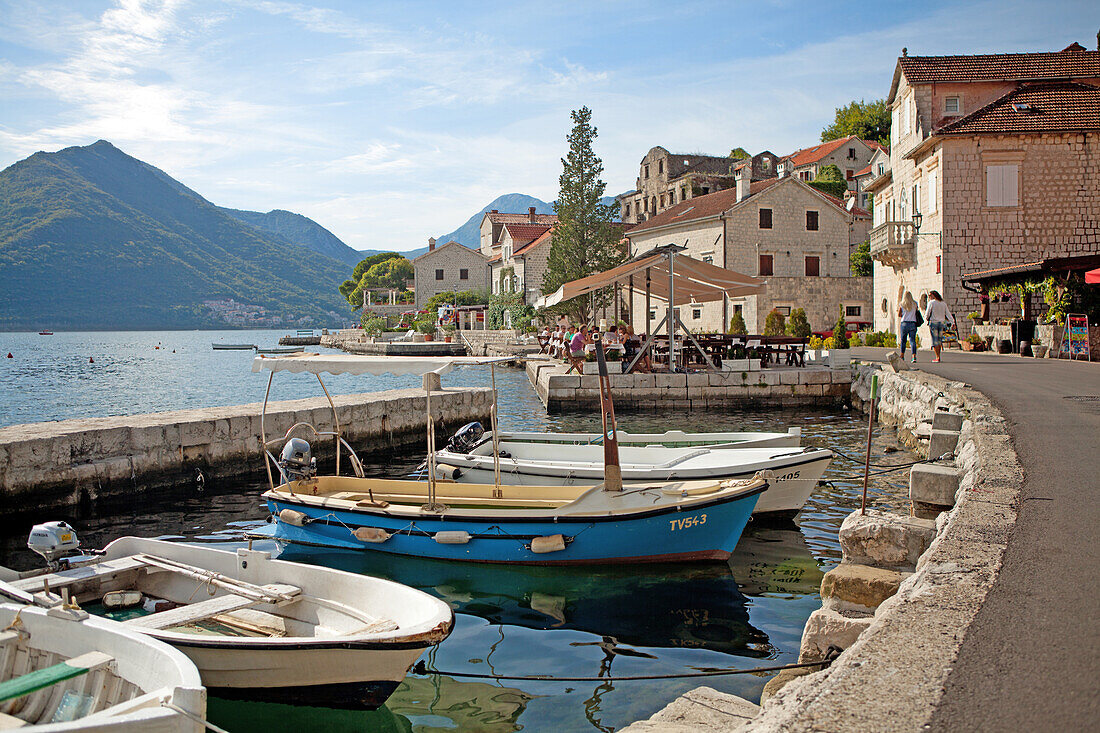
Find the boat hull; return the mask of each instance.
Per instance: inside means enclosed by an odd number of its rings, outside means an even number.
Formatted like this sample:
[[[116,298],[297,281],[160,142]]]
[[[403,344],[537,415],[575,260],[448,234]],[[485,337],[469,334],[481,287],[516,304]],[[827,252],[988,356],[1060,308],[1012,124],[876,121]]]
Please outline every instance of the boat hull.
[[[277,520],[271,535],[276,539],[309,545],[384,552],[421,557],[478,562],[568,565],[579,564],[728,560],[761,493],[744,494],[730,500],[711,503],[700,502],[687,507],[672,506],[629,517],[604,516],[558,517],[553,519],[444,517],[422,516],[411,520],[403,516],[387,516],[374,512],[344,510],[297,501],[284,494],[273,496],[267,493],[268,506],[276,517],[284,508],[304,513],[309,519],[302,527]],[[538,553],[531,549],[532,539],[562,534],[566,547],[556,552]],[[360,542],[352,533],[359,528],[377,528],[391,534],[383,543]],[[435,533],[463,531],[470,535],[469,541],[461,544],[436,542]]]
[[[672,448],[688,448],[731,449],[773,447],[799,447],[801,442],[801,428],[793,428],[784,433],[745,432],[686,433],[676,430],[663,433],[631,433],[621,430],[616,432],[617,442],[620,447],[643,447],[656,446]],[[572,445],[602,445],[602,433],[505,432],[498,437],[502,441]]]
[[[831,456],[818,453],[816,457],[805,459],[796,457],[777,463],[770,469],[774,475],[769,479],[769,487],[760,497],[753,512],[754,516],[789,517],[801,510],[831,462]],[[558,466],[537,465],[501,458],[501,481],[511,485],[534,486],[559,485],[595,485],[603,481],[602,470],[598,467],[567,465],[564,461]],[[677,481],[705,483],[729,479],[750,479],[759,467],[747,471],[734,466],[719,470],[648,469],[623,466],[622,475],[625,484],[641,485],[659,481]],[[438,462],[461,469],[452,479],[460,483],[492,484],[494,480],[493,457],[445,452],[439,452]]]

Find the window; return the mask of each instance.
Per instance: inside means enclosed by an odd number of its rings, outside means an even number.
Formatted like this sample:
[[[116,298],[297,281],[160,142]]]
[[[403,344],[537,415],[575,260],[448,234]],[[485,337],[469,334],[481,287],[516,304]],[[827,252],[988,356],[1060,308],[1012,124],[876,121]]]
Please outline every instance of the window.
[[[846,156],[850,159],[855,159],[856,157],[856,152],[854,147],[849,147],[848,150],[848,156]]]
[[[711,255],[705,255],[702,259],[703,262],[709,264],[713,264],[713,256]]]
[[[460,280],[469,280],[469,272],[467,268],[460,268]]]
[[[758,274],[761,276],[769,276],[773,275],[773,255],[769,254],[761,254],[759,257],[759,270]]]
[[[692,308],[692,318],[695,320],[699,320],[702,315],[702,310],[699,308]]]
[[[808,277],[816,277],[820,276],[820,256],[805,256],[805,275]]]
[[[937,194],[937,171],[933,171],[929,173],[927,180],[927,192],[928,198],[927,207],[927,211],[931,213],[937,211],[938,207]]]
[[[819,211],[806,211],[806,231],[817,231],[819,228]]]
[[[648,179],[649,177],[649,166],[645,164],[644,169],[644,178]]]
[[[845,305],[845,316],[857,318],[861,317],[861,313],[862,309],[860,305]]]
[[[764,171],[770,171],[771,167],[771,159],[767,157],[761,158],[761,169]]]
[[[650,310],[649,313],[649,320],[656,320],[657,316],[657,315],[655,310]]]
[[[986,165],[986,205],[990,207],[1014,207],[1018,205],[1018,164],[1013,164]]]
[[[941,255],[937,255],[936,258],[936,272],[937,274],[941,273],[941,266],[942,264]]]
[[[960,113],[960,96],[949,96],[944,98],[944,113],[947,114],[956,115]]]
[[[761,208],[759,211],[759,228],[764,229],[772,229],[772,209],[768,208]]]
[[[665,208],[665,195],[661,193],[660,200],[660,204],[661,208]]]
[[[701,192],[702,190],[702,195],[706,195],[709,194],[709,187],[702,187]]]
[[[791,309],[790,305],[782,306],[776,305],[775,309],[778,313],[784,316],[789,316]]]
[[[444,269],[435,269],[435,279],[438,281],[442,281],[444,278]]]
[[[664,171],[663,166],[663,160],[659,160],[661,161],[658,161],[658,175],[663,174]]]
[[[687,200],[688,196],[689,197],[688,193],[688,189],[689,188],[685,187],[681,189],[680,200],[682,201]]]
[[[852,169],[846,169],[846,180],[852,180],[854,176],[854,170]]]
[[[628,203],[624,204],[624,212],[623,214],[624,218],[629,217],[630,215],[630,205],[631,204]]]
[[[885,173],[885,163],[881,162],[878,165],[877,171],[878,175],[881,175]]]

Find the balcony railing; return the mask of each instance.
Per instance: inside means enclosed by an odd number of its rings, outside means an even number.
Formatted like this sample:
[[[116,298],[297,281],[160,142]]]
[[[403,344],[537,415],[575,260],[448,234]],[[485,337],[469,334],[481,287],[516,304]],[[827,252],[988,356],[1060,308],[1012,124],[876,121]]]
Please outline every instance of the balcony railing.
[[[871,257],[889,266],[897,268],[911,265],[915,260],[916,231],[912,221],[889,221],[874,228],[870,232],[870,251]]]

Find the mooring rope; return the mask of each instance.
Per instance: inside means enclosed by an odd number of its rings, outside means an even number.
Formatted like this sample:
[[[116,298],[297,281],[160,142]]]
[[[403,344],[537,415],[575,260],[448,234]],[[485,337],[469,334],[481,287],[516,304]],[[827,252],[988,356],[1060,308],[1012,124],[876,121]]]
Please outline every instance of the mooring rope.
[[[423,660],[417,662],[411,671],[416,674],[466,678],[518,681],[592,682],[612,682],[692,678],[772,672],[813,667],[827,668],[843,650],[830,645],[824,660],[820,661],[744,669],[713,670],[687,673],[652,675],[631,675],[614,677],[604,676],[592,676],[558,677],[546,675],[507,675],[465,672],[454,672],[427,668]]]

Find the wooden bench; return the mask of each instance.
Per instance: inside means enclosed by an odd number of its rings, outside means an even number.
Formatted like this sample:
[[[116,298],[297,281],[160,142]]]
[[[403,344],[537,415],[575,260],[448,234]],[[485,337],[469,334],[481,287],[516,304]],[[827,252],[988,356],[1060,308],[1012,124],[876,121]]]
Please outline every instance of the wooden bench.
[[[181,626],[264,603],[264,601],[253,599],[240,595],[229,593],[202,601],[127,620],[125,624],[144,629],[162,630],[174,627]],[[264,590],[276,594],[285,594],[290,595],[301,592],[299,588],[288,585],[273,584],[263,586]]]

